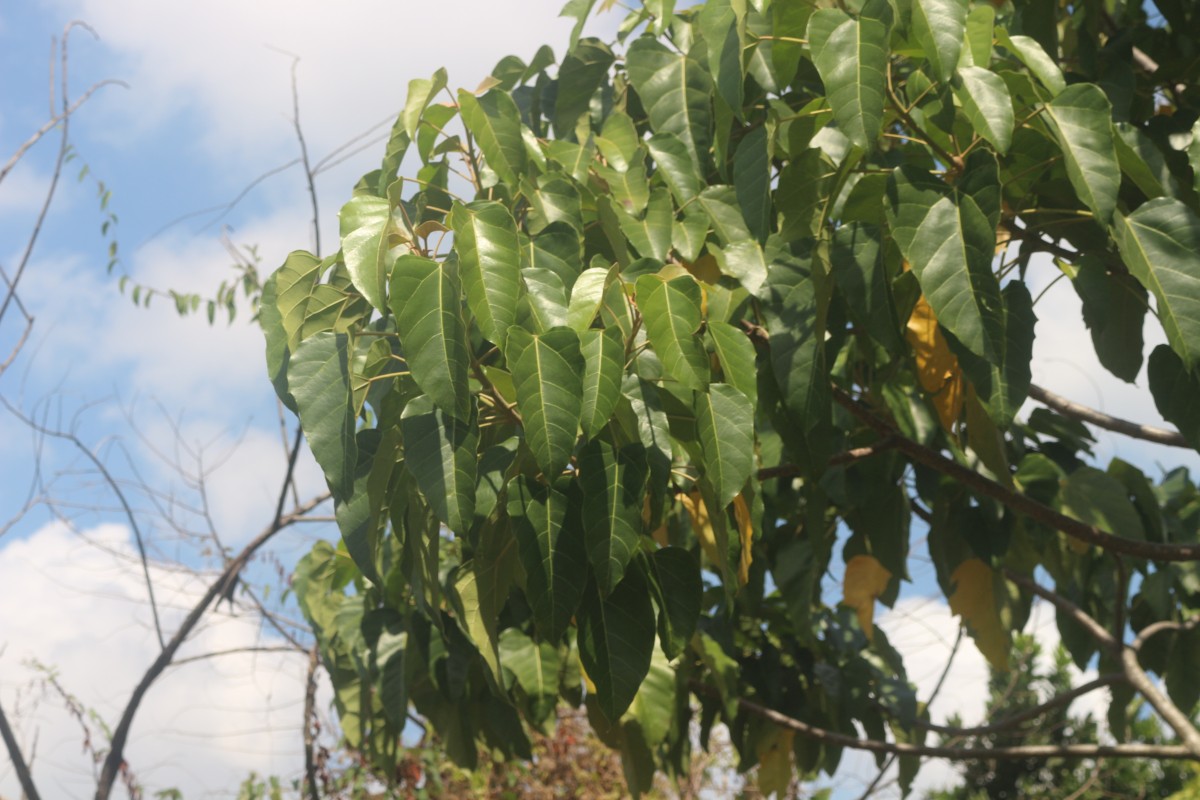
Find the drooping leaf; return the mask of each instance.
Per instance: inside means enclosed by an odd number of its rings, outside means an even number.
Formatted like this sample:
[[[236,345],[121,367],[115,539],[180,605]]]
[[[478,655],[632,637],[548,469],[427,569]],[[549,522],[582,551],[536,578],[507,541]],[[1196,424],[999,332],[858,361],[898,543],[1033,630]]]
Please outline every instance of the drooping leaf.
[[[335,498],[347,498],[352,494],[357,451],[355,440],[355,421],[350,380],[350,337],[344,333],[320,332],[302,341],[292,354],[288,366],[288,386],[297,404],[301,423],[311,451],[324,472],[328,485]]]
[[[652,38],[640,37],[630,45],[626,58],[627,74],[648,114],[651,130],[656,134],[665,133],[675,135],[683,144],[694,165],[707,164],[712,121],[711,102],[712,82],[708,71],[698,62],[687,55],[678,54]]]
[[[520,112],[509,93],[493,90],[478,97],[466,90],[460,89],[458,93],[459,108],[464,124],[473,136],[488,165],[502,181],[512,187],[516,187],[526,170],[527,154],[522,134]]]
[[[696,392],[693,401],[698,435],[703,459],[703,473],[712,485],[720,508],[724,509],[742,489],[754,468],[754,409],[748,398],[730,384],[712,384],[707,392]]]
[[[864,16],[856,19],[837,9],[821,9],[810,17],[808,35],[813,61],[825,86],[828,99],[839,128],[853,144],[870,151],[881,132],[885,94],[889,30],[884,21]]]
[[[890,179],[888,217],[894,237],[917,277],[924,294],[938,320],[970,351],[992,363],[999,363],[1003,332],[1002,307],[998,282],[991,268],[996,230],[973,196],[951,188],[926,171],[906,166],[895,169]]]
[[[861,627],[869,640],[873,640],[874,628],[874,605],[877,599],[885,590],[893,575],[874,556],[859,554],[851,558],[846,564],[843,580],[843,603],[855,609]]]
[[[760,243],[765,241],[770,230],[771,200],[770,196],[771,170],[766,127],[759,127],[752,131],[740,141],[734,155],[733,176],[737,201],[750,232]]]
[[[793,779],[793,767],[792,763],[794,731],[775,725],[769,725],[764,730],[755,746],[755,752],[758,758],[757,786],[762,797],[767,798],[774,796],[782,798],[786,796]]]
[[[499,637],[499,657],[504,670],[511,672],[517,684],[529,698],[531,721],[534,725],[542,725],[554,711],[558,696],[558,679],[560,668],[559,650],[551,641],[536,642],[516,628],[506,628]]]
[[[855,324],[870,333],[871,337],[893,352],[899,342],[899,326],[891,297],[887,272],[883,259],[884,251],[881,229],[874,225],[853,222],[842,225],[834,234],[831,255],[832,276],[846,302],[849,313]]]
[[[757,406],[758,385],[756,359],[756,352],[747,335],[741,330],[728,323],[710,321],[707,326],[714,345],[725,381],[749,399],[752,407]]]
[[[960,68],[957,72],[957,80],[955,84],[955,94],[977,135],[991,143],[1000,154],[1005,154],[1011,145],[1015,121],[1011,97],[1003,79],[988,69],[973,66]]]
[[[1120,481],[1103,471],[1084,466],[1069,474],[1060,486],[1059,501],[1062,512],[1066,515],[1119,536],[1132,539],[1144,539],[1144,530],[1139,516]]]
[[[918,381],[930,397],[944,430],[951,431],[962,415],[964,392],[962,371],[943,334],[927,301],[922,295],[915,306],[907,324],[906,339],[912,349]]]
[[[614,57],[607,45],[595,38],[588,38],[580,41],[570,49],[559,68],[554,120],[555,132],[559,138],[570,138],[580,117],[587,112],[593,96],[603,82]]]
[[[550,270],[530,267],[522,270],[522,278],[525,290],[522,294],[522,310],[526,310],[535,330],[541,332],[553,327],[561,327],[568,324],[568,302],[566,290],[561,279],[557,273]]]
[[[813,279],[801,280],[784,295],[778,315],[768,319],[771,364],[780,393],[794,426],[786,432],[802,450],[807,469],[822,470],[831,444],[832,426],[830,417],[832,400],[823,343],[829,298],[827,275]]]
[[[655,551],[650,561],[652,569],[652,590],[656,590],[655,597],[659,605],[658,636],[663,653],[671,660],[681,653],[692,638],[701,610],[703,587],[699,565],[694,555],[683,548],[668,546]]]
[[[1146,289],[1128,273],[1109,273],[1100,259],[1086,254],[1075,265],[1072,283],[1082,302],[1083,321],[1089,329],[1098,360],[1110,372],[1125,381],[1132,383],[1140,372],[1143,361],[1143,328],[1148,306]]]
[[[1001,30],[1000,39],[1001,44],[1012,52],[1025,66],[1049,91],[1052,97],[1062,93],[1067,87],[1066,81],[1059,66],[1036,39],[1022,35],[1010,35]]]
[[[962,0],[913,0],[911,30],[930,64],[934,77],[943,82],[948,82],[958,63],[966,29],[968,4]]]
[[[768,268],[766,257],[762,246],[756,241],[747,239],[734,242],[722,248],[718,248],[710,244],[708,249],[715,256],[723,274],[736,278],[751,295],[758,295],[766,281]]]
[[[596,688],[597,701],[606,718],[611,721],[619,720],[634,698],[649,669],[655,640],[655,617],[648,590],[641,573],[635,570],[629,572],[610,594],[602,597],[593,584],[585,592],[585,598],[578,617],[579,633],[578,637],[580,656],[584,669]]]
[[[386,199],[370,195],[357,195],[344,205],[339,214],[339,221],[342,253],[347,269],[356,289],[363,295],[375,309],[386,310],[385,289],[388,280],[387,245],[386,239],[391,217],[390,205]]]
[[[702,189],[702,177],[699,173],[697,164],[692,158],[689,150],[682,140],[673,133],[656,133],[647,140],[646,145],[659,170],[679,206],[691,201]]]
[[[520,287],[520,256],[516,225],[507,208],[493,201],[478,201],[465,205],[455,203],[449,216],[449,222],[454,232],[454,245],[460,259],[463,280],[470,310],[484,335],[503,350],[508,329],[515,321]]]
[[[640,443],[619,448],[602,439],[594,439],[585,446],[580,454],[578,474],[583,496],[584,534],[589,558],[600,594],[606,597],[621,580],[636,549],[642,533],[642,513],[645,501],[647,470],[645,450]]]
[[[595,437],[608,422],[615,410],[620,397],[620,385],[624,368],[625,346],[620,330],[616,328],[608,328],[601,330],[588,330],[581,333],[581,352],[585,363],[582,388],[581,425],[584,433],[589,439]]]
[[[539,635],[543,640],[555,642],[560,639],[578,608],[586,580],[586,554],[582,536],[572,527],[563,527],[568,518],[569,497],[566,493],[523,477],[519,477],[508,484],[508,517],[512,524],[526,578],[526,596],[530,603]]]
[[[610,270],[600,267],[593,267],[583,271],[578,277],[572,287],[567,312],[567,325],[582,335],[591,325],[594,320],[602,302]]]
[[[988,660],[992,668],[1000,672],[1008,671],[1008,656],[1011,645],[1008,629],[1001,619],[997,608],[993,570],[981,560],[973,558],[964,561],[954,570],[951,579],[954,588],[948,599],[951,612],[961,617],[979,650]]]
[[[667,280],[655,275],[644,275],[637,280],[637,302],[647,334],[667,373],[684,387],[703,390],[709,379],[708,356],[698,335],[702,321],[702,288],[690,274]]]
[[[708,64],[718,94],[729,108],[741,118],[743,105],[744,57],[745,43],[741,34],[745,24],[745,4],[728,0],[716,0],[702,4],[696,21],[707,45],[706,49]]]
[[[1145,203],[1128,216],[1118,216],[1115,226],[1118,248],[1130,272],[1155,296],[1158,315],[1170,345],[1190,370],[1200,366],[1200,241],[1200,217],[1183,203],[1173,198],[1160,198]]]
[[[447,414],[426,395],[412,399],[406,405],[401,416],[401,426],[405,443],[406,465],[428,502],[442,522],[457,535],[466,536],[474,519],[477,466],[478,426],[473,414],[466,422]]]
[[[640,256],[665,261],[671,248],[674,218],[674,211],[670,195],[666,189],[660,188],[651,193],[643,214],[639,217],[618,209],[618,215],[621,231]]]
[[[509,331],[509,363],[517,395],[517,406],[522,416],[525,434],[539,466],[547,479],[551,480],[560,474],[568,462],[575,447],[582,409],[582,382],[583,364],[577,334],[569,328],[553,328],[538,336],[514,325]]]
[[[1066,88],[1044,107],[1046,117],[1061,148],[1068,177],[1078,196],[1102,224],[1110,224],[1116,205],[1121,176],[1112,126],[1112,106],[1103,91],[1093,84],[1083,83]]]
[[[1177,354],[1166,345],[1159,345],[1151,354],[1148,365],[1147,376],[1150,390],[1156,407],[1163,418],[1172,423],[1193,447],[1200,450],[1200,401],[1200,381],[1193,371],[1188,371]]]
[[[467,338],[461,311],[461,291],[456,264],[451,260],[440,263],[414,255],[405,255],[396,260],[391,279],[390,300],[406,362],[417,385],[443,410],[461,420],[470,419],[470,398],[467,375],[468,367]]]

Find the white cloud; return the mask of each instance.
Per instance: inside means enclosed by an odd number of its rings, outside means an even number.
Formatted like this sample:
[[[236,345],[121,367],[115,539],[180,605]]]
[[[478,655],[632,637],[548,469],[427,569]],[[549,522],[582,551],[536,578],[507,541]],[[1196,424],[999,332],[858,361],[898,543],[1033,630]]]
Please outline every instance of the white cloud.
[[[53,698],[36,699],[28,690],[37,673],[19,665],[31,658],[56,670],[63,687],[113,725],[131,690],[157,652],[143,581],[137,566],[128,529],[110,524],[76,534],[59,524],[50,524],[26,539],[9,541],[0,551],[0,605],[5,608],[0,696],[10,713],[16,709],[27,753],[36,738],[35,777],[42,782],[43,797],[84,796],[94,784],[88,756],[81,752],[82,731]],[[234,787],[252,770],[294,777],[300,770],[300,727],[306,659],[302,654],[257,652],[221,656],[171,668],[151,688],[136,718],[127,754],[136,776],[152,789],[178,785],[190,797]],[[251,647],[279,646],[282,640],[262,632],[254,615],[225,613],[210,615],[179,656]],[[168,635],[203,588],[205,581],[190,573],[156,566],[151,571]],[[0,770],[0,796],[17,796],[16,780],[6,762]]]

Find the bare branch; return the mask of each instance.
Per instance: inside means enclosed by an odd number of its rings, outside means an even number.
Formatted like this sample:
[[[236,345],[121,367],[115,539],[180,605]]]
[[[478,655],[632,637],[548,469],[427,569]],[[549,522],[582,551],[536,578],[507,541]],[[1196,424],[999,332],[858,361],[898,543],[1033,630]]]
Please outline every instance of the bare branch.
[[[319,665],[319,647],[315,643],[309,651],[309,657],[304,705],[303,732],[305,767],[305,783],[307,787],[309,800],[320,800],[316,771],[315,750],[315,737],[314,732],[317,682],[317,672]]]
[[[0,735],[3,739],[9,756],[26,800],[40,800],[40,796],[34,783],[27,763],[23,756],[2,706],[0,706]]]
[[[1059,594],[1040,585],[1030,578],[1005,567],[1003,573],[1007,579],[1054,605],[1062,613],[1070,617],[1078,624],[1085,628],[1092,637],[1105,648],[1112,651],[1122,647],[1121,643],[1105,628],[1078,606]]]
[[[1029,393],[1030,397],[1066,416],[1108,430],[1147,441],[1169,446],[1191,449],[1190,445],[1179,432],[1143,425],[1109,415],[1095,409],[1076,403],[1039,386],[1031,384]]]

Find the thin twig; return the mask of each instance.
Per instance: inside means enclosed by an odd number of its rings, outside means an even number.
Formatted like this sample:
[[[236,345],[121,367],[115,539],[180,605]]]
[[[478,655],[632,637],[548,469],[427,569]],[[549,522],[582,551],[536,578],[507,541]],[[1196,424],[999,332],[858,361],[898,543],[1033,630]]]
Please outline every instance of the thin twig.
[[[1140,424],[1109,415],[1098,410],[1076,403],[1037,385],[1031,385],[1029,391],[1030,397],[1065,416],[1135,438],[1169,446],[1191,449],[1189,443],[1179,432]]]
[[[23,756],[18,743],[8,721],[2,706],[0,706],[0,735],[3,739],[10,759],[26,800],[41,800],[32,776],[28,764]]]
[[[320,800],[316,769],[314,731],[317,683],[317,672],[319,665],[319,647],[315,643],[310,650],[309,655],[304,706],[303,733],[305,765],[305,779],[309,800]]]

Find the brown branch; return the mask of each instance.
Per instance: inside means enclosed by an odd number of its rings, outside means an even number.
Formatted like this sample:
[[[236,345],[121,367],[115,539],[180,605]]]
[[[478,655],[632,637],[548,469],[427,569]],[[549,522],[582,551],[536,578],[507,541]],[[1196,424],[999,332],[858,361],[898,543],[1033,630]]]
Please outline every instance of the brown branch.
[[[24,758],[14,734],[10,726],[2,706],[0,706],[0,738],[3,738],[4,743],[26,800],[41,800],[34,782],[28,764]]]
[[[947,168],[956,172],[961,172],[964,166],[962,158],[951,154],[930,137],[914,119],[896,94],[893,86],[891,72],[891,65],[889,62],[887,70],[886,92],[889,100],[906,125],[922,139],[944,163]]]
[[[303,733],[305,768],[305,781],[308,791],[309,800],[320,800],[316,768],[314,741],[315,741],[314,731],[317,679],[317,671],[319,664],[319,647],[315,643],[310,650],[309,655],[303,716]]]
[[[1200,758],[1189,747],[1176,745],[1134,744],[1110,745],[1090,744],[1030,745],[988,748],[933,746],[865,739],[814,726],[741,697],[737,705],[743,710],[807,737],[826,744],[877,753],[959,760],[1013,760],[1059,758],[1066,759],[1127,758],[1175,760],[1195,760]],[[714,697],[720,697],[718,689],[691,680],[688,685],[694,692]]]
[[[1194,629],[1200,622],[1200,617],[1194,617],[1186,622],[1160,621],[1149,625],[1142,629],[1129,647],[1135,651],[1139,651],[1148,639],[1164,631],[1185,631]]]
[[[1111,416],[1095,409],[1076,403],[1036,385],[1030,385],[1029,396],[1046,406],[1068,417],[1135,438],[1169,446],[1192,449],[1186,439],[1178,432],[1139,424],[1134,422]]]
[[[1123,647],[1121,654],[1121,660],[1127,681],[1139,692],[1176,733],[1194,759],[1200,760],[1200,733],[1186,714],[1177,706],[1150,679],[1139,663],[1137,651],[1130,647]]]
[[[1008,580],[1049,602],[1084,628],[1097,642],[1110,651],[1115,651],[1123,646],[1110,632],[1074,603],[1061,595],[1042,586],[1030,578],[1006,567],[1002,571]]]
[[[874,444],[841,452],[832,456],[827,463],[830,467],[848,464],[895,448],[897,444],[894,437],[885,437]],[[805,474],[804,468],[794,464],[783,464],[772,467],[768,467],[758,470],[757,477],[760,481],[783,477],[797,477]]]
[[[942,473],[984,496],[990,497],[1048,527],[1060,531],[1070,537],[1112,552],[1155,561],[1174,562],[1200,560],[1200,543],[1161,543],[1135,540],[1115,535],[1067,516],[1025,495],[1010,489],[944,456],[940,453],[903,436],[889,423],[880,418],[869,408],[836,386],[832,390],[835,400],[863,423],[883,436],[897,436],[896,447],[915,461]]]

